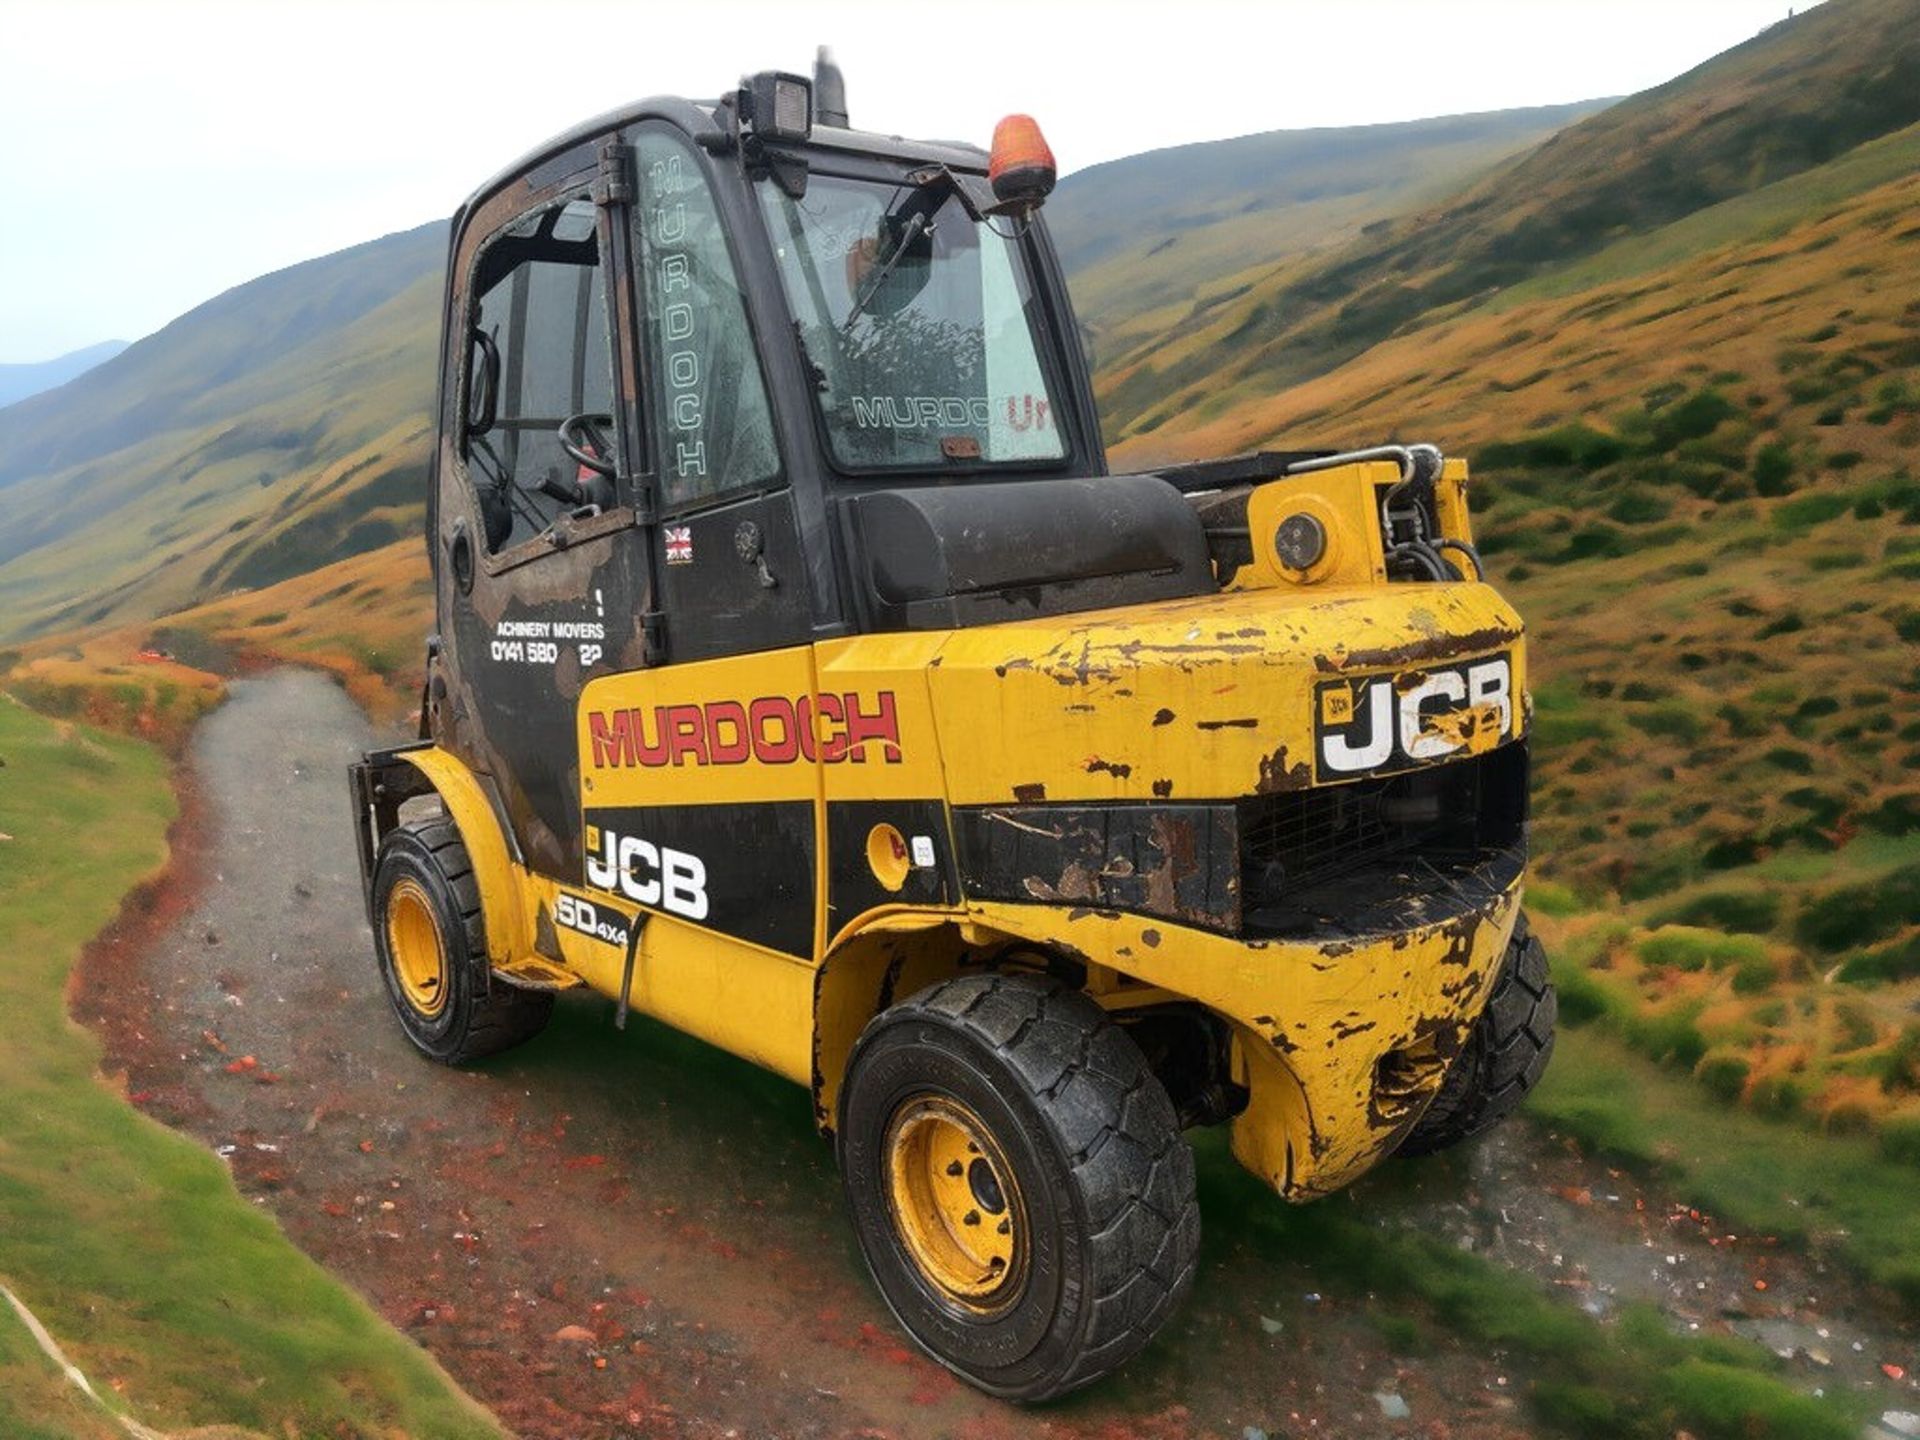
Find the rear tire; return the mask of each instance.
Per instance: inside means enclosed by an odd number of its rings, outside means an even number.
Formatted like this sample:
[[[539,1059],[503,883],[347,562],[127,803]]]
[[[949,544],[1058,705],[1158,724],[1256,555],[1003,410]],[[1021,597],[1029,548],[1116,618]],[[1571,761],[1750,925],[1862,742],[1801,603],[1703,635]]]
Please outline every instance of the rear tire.
[[[839,1109],[837,1148],[853,1224],[874,1280],[898,1321],[922,1348],[969,1383],[996,1396],[1028,1403],[1050,1399],[1100,1379],[1143,1348],[1179,1305],[1192,1283],[1200,1234],[1193,1161],[1169,1098],[1132,1040],[1087,997],[1052,980],[1030,975],[975,975],[943,983],[883,1013],[868,1026],[851,1057]]]
[[[1558,1003],[1543,945],[1532,935],[1524,914],[1518,918],[1494,989],[1464,1048],[1452,1064],[1436,1096],[1395,1153],[1414,1157],[1449,1148],[1493,1127],[1513,1113],[1542,1076],[1553,1053]]]
[[[490,980],[479,890],[466,849],[450,819],[438,818],[402,824],[382,839],[373,882],[373,924],[376,953],[387,995],[407,1037],[422,1054],[442,1064],[461,1064],[494,1054],[528,1040],[546,1026],[553,1008],[553,993],[525,990]]]

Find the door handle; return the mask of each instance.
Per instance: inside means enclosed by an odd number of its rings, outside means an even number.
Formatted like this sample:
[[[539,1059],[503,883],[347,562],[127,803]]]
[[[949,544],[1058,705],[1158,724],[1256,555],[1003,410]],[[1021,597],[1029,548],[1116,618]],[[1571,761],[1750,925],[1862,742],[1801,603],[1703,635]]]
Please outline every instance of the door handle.
[[[458,591],[464,595],[470,593],[474,578],[474,559],[472,542],[464,517],[454,520],[447,543],[448,554]]]

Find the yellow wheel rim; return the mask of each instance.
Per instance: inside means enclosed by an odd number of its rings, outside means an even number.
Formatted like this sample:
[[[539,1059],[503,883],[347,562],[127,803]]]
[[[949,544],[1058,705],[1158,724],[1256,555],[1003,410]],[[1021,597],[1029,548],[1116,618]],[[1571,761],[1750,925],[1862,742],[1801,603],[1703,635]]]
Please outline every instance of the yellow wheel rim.
[[[985,1124],[970,1108],[946,1096],[925,1096],[907,1101],[895,1113],[886,1135],[891,1217],[906,1251],[926,1281],[949,1300],[976,1312],[991,1313],[1014,1303],[1024,1286],[1029,1245],[1025,1207],[1013,1173]]]
[[[385,921],[388,949],[402,994],[411,1008],[424,1017],[438,1016],[446,1003],[446,977],[444,953],[437,916],[430,898],[419,882],[409,877],[398,880],[388,894]]]

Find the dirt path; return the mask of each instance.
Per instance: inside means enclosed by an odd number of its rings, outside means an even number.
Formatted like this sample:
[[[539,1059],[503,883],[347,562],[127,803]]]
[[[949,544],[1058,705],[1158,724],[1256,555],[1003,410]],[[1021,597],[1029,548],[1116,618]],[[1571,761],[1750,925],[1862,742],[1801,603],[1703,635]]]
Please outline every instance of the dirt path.
[[[1194,1303],[1120,1380],[1066,1405],[1028,1414],[976,1396],[906,1347],[864,1277],[841,1216],[836,1180],[801,1090],[646,1022],[616,1033],[606,1002],[572,995],[539,1041],[472,1071],[449,1071],[416,1059],[385,1010],[361,908],[342,768],[375,738],[343,692],[315,674],[284,672],[232,684],[232,700],[200,727],[190,755],[195,802],[172,894],[91,954],[77,985],[76,1011],[100,1030],[135,1102],[225,1154],[244,1190],[272,1209],[298,1243],[349,1280],[527,1440],[603,1440],[640,1436],[1097,1436],[1278,1435],[1488,1437],[1527,1433],[1509,1361],[1442,1341],[1412,1360],[1389,1352],[1383,1305],[1230,1214],[1207,1213],[1208,1241]],[[1382,1226],[1418,1225],[1567,1288],[1570,1300],[1602,1315],[1627,1298],[1659,1303],[1677,1325],[1757,1332],[1813,1384],[1880,1386],[1891,1409],[1920,1410],[1889,1387],[1878,1366],[1915,1357],[1835,1276],[1751,1242],[1726,1244],[1713,1226],[1518,1127],[1460,1158],[1393,1167],[1343,1200]],[[1202,1170],[1232,1168],[1216,1148]]]

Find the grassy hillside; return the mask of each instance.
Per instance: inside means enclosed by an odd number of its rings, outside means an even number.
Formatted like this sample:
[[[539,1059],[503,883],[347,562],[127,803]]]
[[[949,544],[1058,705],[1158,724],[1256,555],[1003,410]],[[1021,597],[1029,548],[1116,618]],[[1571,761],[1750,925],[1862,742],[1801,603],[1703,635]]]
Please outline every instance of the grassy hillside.
[[[0,638],[30,636],[146,618],[232,591],[260,586],[417,533],[421,522],[445,227],[436,223],[258,279],[210,302],[69,385],[0,411]]]
[[[1047,225],[1072,280],[1076,310],[1097,357],[1119,354],[1196,307],[1228,304],[1281,259],[1353,239],[1367,226],[1416,204],[1440,199],[1501,160],[1532,148],[1559,130],[1610,102],[1597,101],[1381,125],[1274,132],[1153,151],[1089,167],[1065,177],[1047,207]]]
[[[35,714],[0,693],[0,753],[8,779],[0,791],[0,1008],[9,1018],[0,1060],[0,1280],[20,1296],[115,1409],[162,1428],[225,1425],[272,1433],[481,1437],[499,1433],[418,1350],[297,1251],[268,1217],[241,1197],[219,1159],[142,1117],[99,1081],[97,1044],[66,1018],[65,981],[81,946],[113,914],[124,892],[162,864],[175,803],[163,757],[138,741]],[[10,1436],[87,1436],[110,1433],[46,1363],[8,1306],[0,1305],[0,1431]]]
[[[1688,73],[1582,120],[1462,192],[1377,227],[1331,254],[1279,267],[1228,303],[1197,307],[1103,365],[1102,408],[1111,437],[1127,440],[1217,415],[1243,395],[1275,392],[1325,373],[1395,334],[1408,333],[1629,237],[1650,233],[1699,211],[1833,161],[1855,147],[1920,122],[1920,0],[1836,0],[1780,24]]]
[[[44,713],[112,727],[172,748],[185,738],[193,723],[224,696],[223,678],[261,664],[288,663],[323,669],[337,676],[356,701],[383,723],[402,725],[418,706],[426,634],[432,623],[432,591],[425,547],[414,538],[294,576],[286,581],[150,620],[42,640],[0,652],[0,680],[18,697]]]

